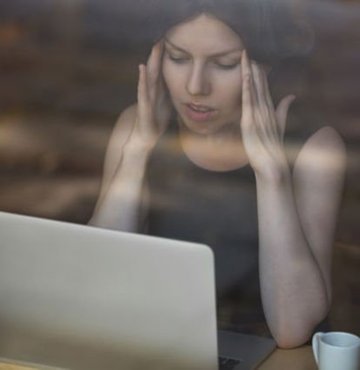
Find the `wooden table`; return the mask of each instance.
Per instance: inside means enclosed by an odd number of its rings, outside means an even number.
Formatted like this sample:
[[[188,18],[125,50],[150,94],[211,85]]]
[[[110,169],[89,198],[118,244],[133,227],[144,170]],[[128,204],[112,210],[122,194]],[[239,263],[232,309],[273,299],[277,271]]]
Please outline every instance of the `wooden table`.
[[[53,367],[43,366],[17,364],[9,362],[2,362],[0,359],[0,370],[61,370],[63,369]]]
[[[284,369],[299,370],[318,370],[313,356],[311,346],[304,346],[296,349],[286,350],[280,349],[276,349],[258,368],[258,370],[280,370]],[[34,367],[23,366],[19,366],[11,364],[0,363],[0,370],[38,370]]]
[[[283,369],[300,370],[318,370],[313,355],[311,346],[304,346],[294,349],[285,350],[283,349],[276,349],[260,366],[257,370],[279,370]]]

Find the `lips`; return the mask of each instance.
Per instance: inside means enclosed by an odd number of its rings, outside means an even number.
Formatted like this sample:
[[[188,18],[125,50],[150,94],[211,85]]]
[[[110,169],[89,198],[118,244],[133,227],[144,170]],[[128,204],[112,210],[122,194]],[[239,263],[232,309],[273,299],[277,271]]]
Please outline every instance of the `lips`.
[[[217,112],[217,110],[205,105],[196,104],[192,103],[188,103],[186,104],[185,105],[185,110],[186,116],[190,119],[194,121],[201,122],[207,121],[212,119],[216,116]]]

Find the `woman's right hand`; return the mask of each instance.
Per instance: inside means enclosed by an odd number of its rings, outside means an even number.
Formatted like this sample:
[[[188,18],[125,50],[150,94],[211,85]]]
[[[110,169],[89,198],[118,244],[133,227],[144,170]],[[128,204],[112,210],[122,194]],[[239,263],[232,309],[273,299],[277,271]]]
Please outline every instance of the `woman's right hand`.
[[[171,108],[170,101],[165,88],[161,73],[161,67],[163,44],[161,40],[154,45],[146,65],[139,65],[139,76],[137,97],[138,101],[137,108],[135,125],[131,136],[138,144],[142,145],[145,150],[152,150],[160,137],[166,129],[169,123],[171,112]]]

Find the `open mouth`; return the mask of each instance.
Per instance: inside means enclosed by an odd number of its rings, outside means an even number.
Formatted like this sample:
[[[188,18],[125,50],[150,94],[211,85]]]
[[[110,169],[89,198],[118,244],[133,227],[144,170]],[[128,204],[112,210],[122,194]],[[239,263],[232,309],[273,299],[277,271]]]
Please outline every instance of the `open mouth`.
[[[185,111],[188,118],[194,121],[201,122],[213,119],[216,115],[217,114],[217,110],[205,105],[201,105],[190,103],[185,105],[186,110]]]

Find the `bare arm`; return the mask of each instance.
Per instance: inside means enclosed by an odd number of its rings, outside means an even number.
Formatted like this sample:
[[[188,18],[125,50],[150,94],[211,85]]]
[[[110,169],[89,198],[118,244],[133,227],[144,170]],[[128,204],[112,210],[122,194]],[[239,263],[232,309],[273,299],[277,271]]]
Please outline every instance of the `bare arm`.
[[[315,326],[325,318],[331,303],[331,288],[330,273],[333,239],[337,212],[341,194],[345,164],[345,156],[343,146],[336,134],[328,129],[322,129],[307,142],[301,152],[295,166],[293,179],[289,176],[278,182],[265,182],[257,178],[260,252],[260,277],[263,303],[268,323],[280,346],[293,347],[306,342],[310,337]]]
[[[275,112],[266,83],[266,76],[256,64],[250,64],[245,55],[243,66],[244,81],[243,94],[243,112],[242,127],[245,146],[256,177],[258,204],[259,232],[259,256],[261,292],[264,310],[269,327],[279,346],[288,348],[300,345],[308,340],[314,328],[325,316],[329,310],[331,297],[330,272],[332,246],[337,210],[341,196],[345,165],[345,152],[343,143],[337,134],[331,128],[324,128],[311,137],[302,149],[295,164],[294,173],[291,172],[284,153],[282,141],[287,113],[291,97],[284,98]]]
[[[132,106],[122,113],[116,125],[111,137],[106,154],[102,184],[99,198],[96,205],[94,213],[90,221],[90,224],[103,227],[132,232],[138,231],[141,216],[140,213],[140,208],[142,201],[142,190],[144,186],[144,178],[145,168],[149,152],[136,145],[135,140],[130,138],[136,118],[137,106]]]
[[[139,66],[138,103],[125,111],[118,121],[112,135],[108,148],[105,161],[103,180],[99,199],[90,223],[98,226],[132,232],[138,231],[146,210],[146,195],[145,172],[148,159],[156,143],[167,127],[170,115],[170,110],[162,84],[160,71],[162,52],[162,43],[158,42],[153,48],[147,64]]]

